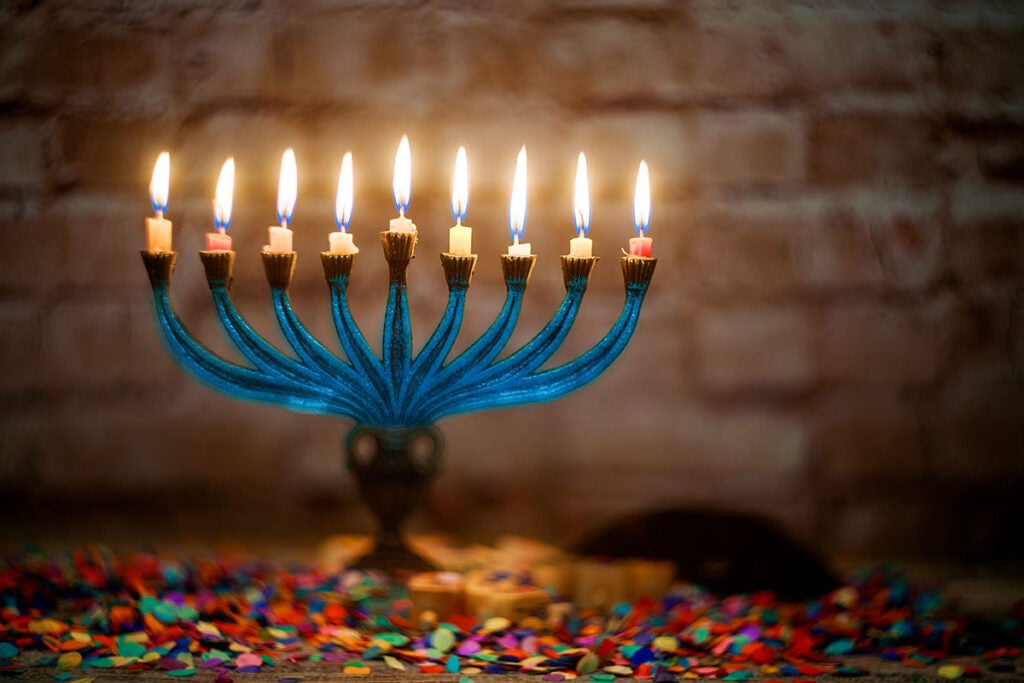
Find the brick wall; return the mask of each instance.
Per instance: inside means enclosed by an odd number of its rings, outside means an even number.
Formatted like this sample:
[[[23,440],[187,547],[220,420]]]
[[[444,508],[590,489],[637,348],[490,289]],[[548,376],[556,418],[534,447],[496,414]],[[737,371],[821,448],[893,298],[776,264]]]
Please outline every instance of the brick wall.
[[[292,145],[299,159],[300,197],[294,226],[300,258],[293,296],[300,313],[324,339],[331,333],[317,253],[326,246],[339,158],[352,149],[358,178],[354,232],[363,249],[352,290],[356,315],[375,336],[383,314],[384,272],[375,237],[391,215],[390,176],[395,145],[403,132],[413,141],[413,216],[422,228],[412,276],[413,322],[422,341],[440,313],[444,287],[435,255],[446,245],[448,182],[457,145],[469,150],[472,191],[469,217],[481,263],[471,291],[464,338],[481,331],[504,295],[496,256],[506,243],[505,214],[516,150],[525,142],[530,153],[530,239],[540,257],[515,341],[524,341],[553,312],[562,292],[557,260],[571,235],[571,184],[577,150],[590,156],[597,272],[576,328],[560,358],[582,351],[608,328],[622,300],[615,255],[630,235],[632,177],[641,156],[651,165],[654,199],[652,234],[660,264],[640,327],[622,360],[594,385],[555,405],[450,419],[445,472],[418,523],[485,537],[495,530],[530,532],[562,541],[620,513],[672,504],[765,514],[830,556],[886,554],[973,558],[1020,552],[1024,491],[1024,7],[994,0],[810,0],[803,2],[561,0],[557,2],[170,0],[145,2],[45,0],[3,3],[0,13],[0,485],[10,534],[114,536],[136,521],[184,534],[367,528],[339,462],[340,422],[235,402],[199,386],[177,369],[159,345],[139,256],[149,174],[160,149],[172,151],[171,209],[180,259],[172,293],[183,319],[209,344],[225,353],[195,254],[210,223],[209,201],[221,161],[231,153],[239,164],[233,237],[239,254],[235,298],[253,323],[276,338],[257,252],[273,216],[279,154]]]

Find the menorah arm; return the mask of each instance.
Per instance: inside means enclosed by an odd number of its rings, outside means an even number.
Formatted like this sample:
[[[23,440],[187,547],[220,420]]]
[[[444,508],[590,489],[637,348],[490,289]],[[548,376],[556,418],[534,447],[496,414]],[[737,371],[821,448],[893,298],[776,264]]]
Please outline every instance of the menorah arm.
[[[449,290],[448,302],[442,317],[431,336],[413,361],[411,370],[404,379],[400,396],[402,415],[408,417],[411,394],[415,393],[426,377],[431,378],[443,362],[454,343],[462,324],[464,312],[467,290],[470,283],[477,259],[476,255],[456,255],[445,253],[440,256]]]
[[[656,259],[625,257],[621,260],[626,283],[626,297],[622,312],[609,332],[594,346],[575,360],[558,367],[525,376],[511,375],[487,386],[479,386],[446,404],[438,416],[515,405],[552,401],[580,388],[596,378],[613,363],[627,345],[636,327],[641,309],[656,263]]]
[[[226,333],[243,356],[259,369],[295,382],[315,388],[317,378],[311,371],[270,344],[252,328],[236,308],[229,292],[235,255],[234,251],[204,251],[199,253],[205,269],[213,300],[221,323]]]
[[[407,403],[418,414],[429,411],[429,407],[456,382],[474,368],[489,365],[506,344],[514,329],[520,313],[524,293],[537,256],[512,256],[502,255],[501,261],[507,292],[506,300],[494,321],[482,335],[453,360],[422,380]]]
[[[332,316],[340,344],[356,372],[372,390],[366,392],[368,396],[372,396],[375,404],[389,410],[390,402],[391,386],[385,375],[382,364],[369,345],[354,319],[348,304],[347,287],[355,256],[323,252],[321,256],[324,272],[330,290]]]
[[[296,256],[295,252],[263,252],[262,256],[277,320],[283,336],[302,361],[302,366],[313,374],[318,385],[352,405],[364,419],[380,419],[383,412],[383,404],[372,391],[366,391],[365,380],[354,372],[351,366],[332,353],[311,335],[294,312],[287,289],[294,271]]]
[[[169,279],[176,253],[172,252],[142,253],[152,284],[157,321],[166,343],[176,361],[198,380],[218,391],[243,399],[277,404],[297,411],[355,418],[346,407],[293,382],[278,376],[270,376],[259,370],[236,365],[221,358],[194,339],[174,312],[169,295]]]
[[[510,378],[525,375],[543,365],[557,350],[573,326],[597,258],[563,257],[562,264],[566,294],[559,308],[546,325],[525,345],[504,359],[492,364],[493,356],[474,366],[468,366],[465,370],[444,383],[438,385],[438,389],[424,406],[425,410],[429,411],[470,398],[485,388]]]

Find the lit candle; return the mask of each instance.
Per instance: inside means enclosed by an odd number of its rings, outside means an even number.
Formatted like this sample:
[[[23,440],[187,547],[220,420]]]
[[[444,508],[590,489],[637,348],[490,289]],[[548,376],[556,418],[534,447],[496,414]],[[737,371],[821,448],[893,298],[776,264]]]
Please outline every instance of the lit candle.
[[[526,183],[527,161],[525,145],[520,150],[517,160],[509,212],[509,227],[514,243],[508,247],[507,254],[511,256],[531,256],[531,243],[520,243],[520,239],[525,229],[526,213]]]
[[[346,152],[343,158],[340,172],[335,211],[336,222],[338,230],[329,234],[329,252],[337,254],[348,255],[358,253],[359,249],[354,244],[352,235],[348,232],[353,206],[353,180],[352,157],[351,152]]]
[[[417,230],[416,225],[409,219],[404,216],[410,202],[411,188],[411,154],[407,136],[403,135],[396,154],[393,181],[393,194],[396,207],[399,211],[399,217],[390,220],[389,231],[404,232],[412,232]]]
[[[233,158],[229,157],[223,165],[217,182],[213,207],[216,232],[206,233],[206,251],[230,251],[232,247],[232,238],[226,234],[230,224],[232,211],[235,167]]]
[[[638,236],[629,240],[629,252],[631,256],[651,257],[652,251],[652,239],[646,236],[650,221],[651,204],[650,199],[650,190],[648,169],[645,162],[641,161],[638,171],[635,193],[634,206],[634,223]]]
[[[459,147],[457,154],[453,182],[451,208],[456,224],[449,230],[449,253],[456,255],[468,255],[472,253],[472,228],[461,224],[466,215],[468,204],[468,173],[466,153],[464,147]]]
[[[147,248],[148,252],[172,251],[172,223],[163,217],[168,204],[169,182],[169,152],[164,152],[159,155],[155,164],[150,186],[151,201],[156,215],[152,218],[147,218],[145,225]]]
[[[578,257],[592,257],[592,240],[587,236],[590,228],[590,205],[589,188],[586,159],[584,154],[580,152],[578,159],[575,184],[573,220],[578,236],[570,240],[570,249],[569,256]]]
[[[293,150],[289,148],[283,154],[279,182],[279,188],[277,204],[277,216],[280,226],[272,226],[268,228],[269,244],[264,247],[264,251],[275,252],[293,252],[292,241],[292,231],[287,227],[293,216],[297,193],[297,173],[296,162]]]

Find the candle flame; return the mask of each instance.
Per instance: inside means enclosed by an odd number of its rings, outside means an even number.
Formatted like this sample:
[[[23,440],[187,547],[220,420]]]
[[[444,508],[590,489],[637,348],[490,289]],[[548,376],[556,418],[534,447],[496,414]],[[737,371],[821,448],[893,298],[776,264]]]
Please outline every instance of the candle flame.
[[[336,222],[339,230],[346,231],[350,225],[353,207],[353,172],[351,152],[346,152],[341,165],[335,211]]]
[[[411,155],[409,143],[407,136],[403,135],[396,154],[393,181],[393,194],[396,207],[402,216],[409,207],[411,191]]]
[[[469,192],[468,185],[468,167],[466,153],[464,147],[459,147],[457,154],[453,181],[452,200],[451,206],[453,217],[459,224],[464,220],[467,212]]]
[[[168,202],[169,186],[169,152],[162,152],[158,157],[155,164],[151,182],[149,187],[152,205],[157,214],[162,215],[166,210]]]
[[[233,158],[229,157],[223,164],[216,187],[214,202],[214,217],[215,225],[218,229],[226,231],[229,227],[231,219],[233,202],[233,190],[235,174],[235,166]]]
[[[526,199],[527,191],[526,183],[527,179],[527,158],[525,144],[518,153],[509,211],[509,229],[514,242],[518,243],[524,232],[527,212],[527,203]]]
[[[574,198],[574,222],[578,235],[582,237],[589,234],[591,211],[587,165],[584,153],[580,152],[577,163]]]
[[[283,227],[287,227],[287,224],[291,222],[294,212],[297,195],[297,172],[296,161],[293,149],[289,148],[283,152],[279,180],[279,187],[277,203],[277,218]]]
[[[648,169],[645,161],[641,161],[638,170],[635,193],[634,204],[634,223],[636,231],[641,235],[645,235],[649,227],[651,210],[650,185]]]

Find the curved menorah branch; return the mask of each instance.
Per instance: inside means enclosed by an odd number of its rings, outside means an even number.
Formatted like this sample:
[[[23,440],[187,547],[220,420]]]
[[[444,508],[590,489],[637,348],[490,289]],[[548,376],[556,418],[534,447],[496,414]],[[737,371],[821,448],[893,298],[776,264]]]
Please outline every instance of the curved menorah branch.
[[[401,409],[401,415],[407,422],[410,418],[412,396],[424,379],[432,377],[448,355],[461,327],[465,305],[466,295],[475,267],[477,259],[476,255],[458,255],[443,253],[441,260],[449,290],[449,298],[443,315],[430,338],[413,361],[411,370],[404,379],[399,398]]]
[[[362,376],[368,387],[367,395],[382,406],[382,410],[386,413],[390,406],[390,383],[385,374],[379,358],[375,355],[353,317],[348,304],[347,288],[355,258],[354,254],[345,255],[323,252],[321,258],[325,276],[330,290],[332,315],[338,338],[342,348],[358,374]]]
[[[298,318],[293,309],[287,292],[294,270],[297,256],[295,252],[262,252],[262,258],[279,327],[287,342],[307,367],[318,373],[321,386],[350,404],[359,414],[359,421],[381,419],[384,414],[384,406],[375,393],[367,390],[366,380],[355,372],[351,366],[331,352],[312,336]]]
[[[386,374],[390,379],[389,402],[393,416],[400,414],[400,394],[411,365],[412,334],[408,306],[407,269],[412,258],[417,240],[417,232],[388,231],[379,233],[389,271],[389,287],[383,328],[382,351],[382,361]]]
[[[536,261],[536,256],[515,256],[501,255],[501,262],[507,293],[505,301],[494,321],[481,336],[452,361],[430,376],[422,378],[409,402],[417,406],[412,422],[418,423],[439,394],[446,394],[453,384],[459,382],[466,374],[491,363],[508,341],[518,320],[525,290]]]
[[[479,391],[498,382],[525,375],[543,365],[557,350],[573,326],[597,258],[562,256],[561,260],[566,294],[559,308],[546,325],[530,340],[518,350],[497,362],[492,362],[497,353],[460,373],[444,384],[439,384],[433,394],[423,402],[422,411],[428,415],[437,411],[446,412],[445,406],[454,405],[465,398],[471,398]]]
[[[193,338],[184,327],[174,312],[169,298],[169,283],[176,256],[176,252],[141,252],[152,285],[157,319],[167,345],[173,356],[181,366],[198,380],[214,389],[243,399],[280,405],[296,411],[341,416],[353,418],[348,406],[341,405],[330,397],[319,395],[305,386],[278,376],[271,376],[260,370],[239,366],[222,359]]]
[[[282,353],[256,332],[238,311],[229,293],[235,256],[234,251],[201,251],[200,255],[221,324],[230,339],[243,356],[258,369],[298,383],[314,391],[318,391],[324,379],[294,359]]]
[[[625,283],[626,297],[623,310],[610,331],[594,346],[575,360],[558,367],[523,377],[518,374],[511,374],[492,384],[478,387],[445,404],[433,419],[446,415],[510,406],[552,401],[580,388],[594,379],[612,364],[628,343],[637,324],[641,307],[656,265],[656,258],[624,257],[621,261]]]

